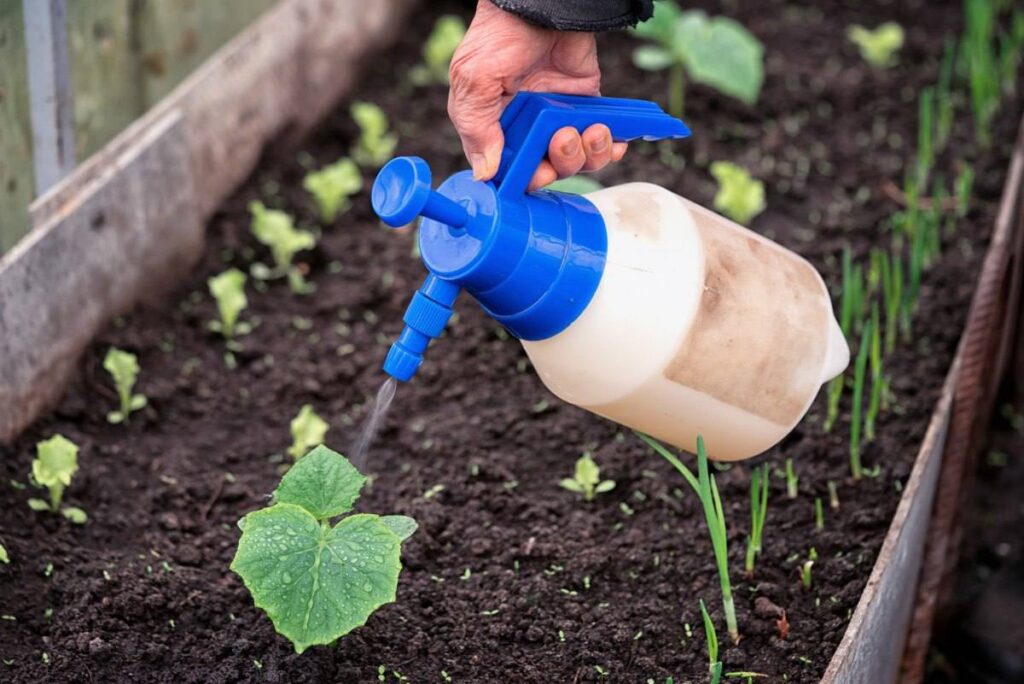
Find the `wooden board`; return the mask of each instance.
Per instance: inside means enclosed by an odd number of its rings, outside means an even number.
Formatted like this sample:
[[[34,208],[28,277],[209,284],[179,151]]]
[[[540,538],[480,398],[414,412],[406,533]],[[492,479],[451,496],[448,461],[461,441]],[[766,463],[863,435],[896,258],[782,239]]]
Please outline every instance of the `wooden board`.
[[[0,254],[9,249],[28,229],[29,224],[27,207],[34,195],[34,185],[32,163],[32,137],[29,108],[24,37],[24,21],[21,0],[0,0]]]
[[[38,200],[29,209],[34,232],[0,260],[0,441],[8,441],[57,400],[78,358],[100,326],[145,296],[171,284],[202,253],[202,226],[215,209],[249,176],[266,144],[284,135],[299,135],[324,116],[354,81],[362,55],[388,41],[400,27],[413,0],[377,0],[369,4],[357,0],[282,0],[221,49],[159,103]]]

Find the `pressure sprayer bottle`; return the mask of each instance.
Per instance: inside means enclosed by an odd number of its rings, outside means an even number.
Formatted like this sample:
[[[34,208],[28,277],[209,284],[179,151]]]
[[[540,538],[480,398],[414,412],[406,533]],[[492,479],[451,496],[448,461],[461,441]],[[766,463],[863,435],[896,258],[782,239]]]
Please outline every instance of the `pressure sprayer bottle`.
[[[475,181],[468,170],[454,174],[433,191],[427,162],[413,156],[394,159],[381,170],[372,189],[372,206],[387,225],[400,228],[422,215],[419,234],[420,252],[429,274],[404,314],[405,328],[384,361],[385,372],[402,382],[415,375],[429,342],[442,333],[461,289],[473,295],[488,314],[519,338],[543,382],[561,399],[693,453],[700,434],[714,460],[737,460],[760,454],[783,438],[802,418],[822,384],[842,372],[849,360],[849,349],[833,314],[829,294],[819,273],[803,258],[716,214],[654,184],[630,183],[579,196],[543,190],[527,193],[528,184],[556,131],[568,125],[581,131],[596,123],[607,124],[615,141],[687,138],[689,128],[650,102],[623,99],[519,93],[500,118],[506,141],[499,172],[491,182]]]

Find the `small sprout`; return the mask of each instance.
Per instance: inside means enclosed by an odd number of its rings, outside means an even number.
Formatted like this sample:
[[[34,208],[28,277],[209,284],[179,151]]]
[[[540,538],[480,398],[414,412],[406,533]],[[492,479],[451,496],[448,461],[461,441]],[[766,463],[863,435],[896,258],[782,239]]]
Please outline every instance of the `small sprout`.
[[[452,58],[467,29],[464,21],[459,15],[443,15],[437,19],[430,35],[424,45],[422,50],[423,64],[417,65],[410,70],[410,79],[416,86],[427,86],[433,84],[447,85],[449,81],[449,69]]]
[[[356,147],[352,151],[352,157],[362,166],[373,168],[377,168],[381,166],[391,158],[397,145],[398,139],[396,134],[388,132],[389,125],[386,115],[382,109],[375,104],[366,102],[354,102],[350,109],[350,113],[361,131]]]
[[[302,458],[312,448],[322,444],[330,425],[316,414],[311,404],[307,404],[302,406],[295,418],[290,423],[290,430],[292,438],[292,444],[286,452],[296,461]]]
[[[32,464],[31,480],[35,486],[49,488],[50,496],[49,503],[41,499],[33,498],[28,500],[28,504],[34,511],[47,511],[55,513],[59,511],[64,491],[69,485],[78,468],[77,459],[78,447],[72,442],[59,434],[37,444],[37,455]],[[75,523],[77,514],[69,515],[64,514]]]
[[[710,164],[710,171],[720,185],[714,199],[714,207],[724,212],[726,216],[741,224],[746,225],[755,217],[764,211],[766,206],[764,185],[760,180],[753,178],[747,170],[731,162],[717,161]]]
[[[792,458],[787,458],[785,462],[785,473],[787,498],[792,499],[796,499],[798,495],[799,478],[795,473],[795,471]]]
[[[0,562],[6,564],[10,564],[10,558],[8,552],[5,547],[1,542],[0,544]]]
[[[633,51],[633,63],[644,71],[661,71],[669,68],[669,111],[676,117],[682,117],[684,106],[684,89],[686,76],[752,106],[757,102],[764,79],[764,48],[758,39],[739,23],[726,17],[709,17],[701,10],[682,11],[674,0],[658,2],[653,19],[639,25],[634,31],[634,35],[649,42]],[[722,54],[728,54],[730,59],[721,59]]]
[[[343,456],[322,445],[303,457],[285,474],[274,493],[272,506],[246,514],[238,523],[242,533],[231,567],[242,579],[258,607],[264,610],[278,632],[291,641],[299,654],[312,645],[330,644],[365,622],[376,609],[395,600],[399,574],[401,542],[413,534],[417,525],[413,518],[397,515],[350,514],[366,479]],[[331,519],[348,514],[332,527]]]
[[[960,172],[955,181],[956,209],[956,213],[958,217],[962,218],[966,216],[970,207],[970,203],[974,180],[974,172],[972,167],[965,165]]]
[[[861,421],[863,402],[863,390],[868,356],[870,351],[871,329],[871,323],[870,318],[863,331],[855,363],[853,397],[853,406],[851,412],[850,441],[850,462],[851,474],[854,480],[858,480],[862,477],[863,471],[861,460],[860,441],[862,425]]]
[[[838,495],[836,483],[831,480],[827,481],[827,486],[829,494],[829,498],[830,508],[833,510],[839,510],[840,506],[840,501]]]
[[[919,94],[918,137],[917,162],[918,185],[923,187],[926,183],[934,162],[935,150],[935,125],[934,121],[935,105],[935,89],[930,86],[922,89]]]
[[[111,423],[116,424],[128,421],[130,414],[145,407],[148,399],[142,394],[131,394],[140,370],[137,357],[133,354],[111,347],[106,354],[103,364],[104,369],[108,371],[114,380],[119,399],[119,410],[111,411],[107,416],[107,420]]]
[[[699,599],[699,605],[705,632],[709,666],[710,684],[717,684],[721,680],[723,664],[718,657],[719,647],[716,630],[708,612],[702,599]]]
[[[303,186],[315,199],[319,212],[321,224],[332,224],[339,214],[348,210],[351,205],[349,198],[363,188],[363,179],[358,167],[351,159],[343,158],[317,171],[308,172],[303,181]]]
[[[561,480],[560,486],[570,491],[583,495],[584,501],[589,502],[594,500],[596,494],[611,491],[615,486],[615,482],[611,480],[600,480],[600,468],[587,451],[576,461],[574,474],[573,478],[565,478]]]
[[[812,585],[812,568],[814,564],[814,560],[808,558],[800,567],[799,573],[802,586],[806,589],[810,589]]]
[[[815,522],[815,526],[816,530],[820,531],[824,530],[824,520],[823,503],[821,497],[816,497],[814,502]]]
[[[714,476],[709,473],[707,453],[703,437],[698,435],[697,444],[698,476],[694,475],[686,465],[659,442],[637,431],[638,437],[673,466],[694,490],[702,504],[706,523],[711,539],[719,578],[727,630],[734,644],[740,642],[730,578],[728,572],[728,537],[724,513]]]
[[[762,548],[762,541],[763,531],[766,519],[768,498],[769,470],[767,463],[762,467],[753,469],[751,475],[750,492],[751,532],[747,540],[745,563],[745,571],[748,576],[753,576],[756,556],[760,555]]]
[[[317,239],[312,232],[295,228],[293,216],[283,211],[266,208],[260,201],[252,201],[248,207],[252,215],[251,230],[256,239],[270,249],[275,263],[274,269],[265,274],[270,278],[287,276],[290,288],[297,293],[307,293],[313,290],[305,280],[302,271],[292,263],[296,253],[314,248]]]
[[[605,668],[600,665],[595,665],[594,668],[595,670],[600,676],[605,677],[609,675],[609,671]]]
[[[883,375],[883,368],[879,310],[877,301],[872,303],[870,348],[869,356],[872,384],[864,426],[865,439],[869,441],[874,439],[877,417],[881,409],[883,395],[886,389],[887,383]]]
[[[902,47],[904,43],[904,30],[897,22],[886,22],[872,30],[860,25],[853,25],[847,28],[847,38],[856,45],[862,58],[875,68],[888,68],[895,63],[896,54]]]
[[[208,287],[217,304],[220,320],[211,322],[207,325],[212,331],[220,333],[225,340],[232,341],[236,334],[245,334],[251,330],[250,326],[238,322],[238,317],[248,304],[244,290],[246,275],[234,267],[208,280]]]

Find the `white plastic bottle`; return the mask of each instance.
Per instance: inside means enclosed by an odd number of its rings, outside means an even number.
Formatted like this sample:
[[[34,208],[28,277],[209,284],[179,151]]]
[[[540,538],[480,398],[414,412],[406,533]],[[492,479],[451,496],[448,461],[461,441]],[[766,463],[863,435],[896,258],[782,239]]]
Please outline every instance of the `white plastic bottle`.
[[[803,258],[734,223],[661,187],[647,183],[629,183],[585,195],[601,212],[608,233],[607,264],[595,295],[581,315],[567,329],[548,339],[522,343],[543,382],[561,399],[693,453],[698,435],[703,435],[712,459],[729,461],[755,456],[777,443],[801,420],[822,385],[843,371],[850,358],[847,344],[834,317],[828,291],[818,272]]]

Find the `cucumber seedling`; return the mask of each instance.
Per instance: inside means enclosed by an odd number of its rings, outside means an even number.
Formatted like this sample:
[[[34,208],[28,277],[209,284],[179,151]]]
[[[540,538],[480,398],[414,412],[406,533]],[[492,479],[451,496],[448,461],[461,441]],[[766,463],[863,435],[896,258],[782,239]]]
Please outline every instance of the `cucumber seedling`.
[[[329,427],[328,423],[318,416],[310,404],[302,405],[300,410],[290,423],[290,430],[293,441],[287,452],[296,462],[308,453],[311,449],[323,443]]]
[[[764,183],[754,177],[744,168],[731,162],[723,161],[711,162],[710,171],[718,183],[718,189],[714,198],[714,207],[736,222],[746,225],[766,208]]]
[[[727,630],[734,643],[739,643],[739,634],[728,568],[728,537],[723,508],[714,476],[709,473],[707,453],[703,437],[698,434],[697,443],[698,476],[696,476],[679,459],[660,443],[649,436],[636,432],[637,436],[673,466],[693,489],[702,505],[709,534],[711,539],[719,578]]]
[[[272,270],[261,264],[254,264],[251,273],[260,280],[265,280],[286,277],[291,291],[300,294],[305,294],[313,291],[313,286],[306,282],[302,270],[292,263],[297,252],[312,249],[316,244],[316,238],[311,231],[295,228],[293,216],[283,211],[267,208],[261,201],[253,201],[248,205],[252,217],[251,231],[255,238],[270,249],[274,262]]]
[[[768,501],[769,467],[766,463],[763,467],[755,467],[751,473],[750,492],[751,532],[748,537],[745,558],[745,571],[748,576],[753,576],[756,556],[760,555],[762,548],[763,531],[766,519]]]
[[[257,606],[266,612],[278,632],[290,640],[299,654],[311,646],[330,644],[362,624],[380,607],[395,600],[401,564],[400,543],[412,535],[418,526],[412,518],[399,515],[350,514],[366,478],[343,456],[321,445],[302,458],[284,475],[274,493],[272,506],[249,513],[237,523],[242,532],[230,569],[240,576]]]
[[[313,197],[318,208],[321,224],[332,224],[339,214],[348,210],[351,205],[349,198],[362,190],[363,186],[362,174],[355,162],[347,158],[342,158],[334,163],[307,174],[303,181],[303,186]]]
[[[685,82],[687,77],[694,81],[711,87],[748,105],[756,104],[764,79],[764,48],[758,39],[739,23],[726,17],[709,17],[701,10],[682,11],[674,0],[664,0],[656,4],[653,18],[637,26],[632,34],[650,43],[637,48],[632,55],[634,65],[645,71],[669,71],[668,88],[669,113],[677,117],[683,116]],[[721,55],[729,55],[729,59],[722,59]]]
[[[136,355],[116,348],[111,347],[104,358],[103,367],[113,377],[119,400],[119,409],[112,411],[107,414],[108,423],[116,424],[128,421],[131,413],[146,407],[147,399],[143,394],[133,394],[133,389],[137,379],[140,369]]]
[[[58,434],[37,444],[37,454],[32,463],[30,480],[35,486],[49,490],[49,501],[37,498],[30,498],[27,503],[32,510],[40,512],[45,511],[55,513],[59,512],[66,518],[76,524],[84,524],[87,519],[86,513],[80,508],[62,505],[64,491],[69,486],[78,468],[77,456],[79,447],[63,436]]]
[[[589,502],[594,500],[596,494],[608,492],[614,488],[616,483],[611,480],[601,480],[599,467],[587,451],[575,462],[573,478],[565,478],[560,481],[560,486],[565,489],[582,495],[584,501]]]
[[[353,158],[362,166],[370,168],[379,168],[391,158],[397,145],[398,139],[397,135],[389,132],[389,125],[387,117],[383,110],[375,104],[366,102],[354,102],[350,108],[350,113],[360,130],[360,135],[356,144],[351,153]]]

